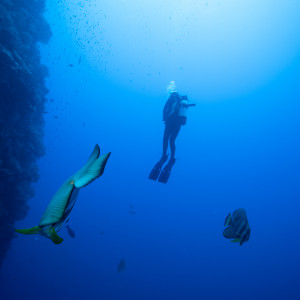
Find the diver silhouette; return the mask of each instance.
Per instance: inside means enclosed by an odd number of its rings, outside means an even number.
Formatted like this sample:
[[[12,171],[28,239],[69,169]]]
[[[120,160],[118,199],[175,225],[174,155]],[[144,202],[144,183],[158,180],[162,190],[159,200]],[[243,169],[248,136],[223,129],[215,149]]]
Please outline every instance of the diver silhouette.
[[[163,139],[163,153],[161,159],[156,163],[149,176],[149,179],[153,180],[157,180],[163,183],[167,183],[171,173],[172,168],[176,162],[175,155],[176,148],[175,141],[178,135],[182,125],[186,125],[187,115],[187,110],[189,106],[195,106],[195,104],[189,104],[187,96],[180,96],[176,89],[175,82],[171,81],[168,87],[169,96],[163,110],[163,120],[165,124]],[[168,158],[167,150],[170,145],[171,154],[170,158],[168,162],[165,167],[161,170],[163,166],[166,162]]]

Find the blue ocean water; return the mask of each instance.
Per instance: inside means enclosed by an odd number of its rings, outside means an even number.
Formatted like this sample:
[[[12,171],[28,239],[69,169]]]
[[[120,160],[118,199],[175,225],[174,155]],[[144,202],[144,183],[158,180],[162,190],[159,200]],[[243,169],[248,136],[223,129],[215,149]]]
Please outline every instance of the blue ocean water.
[[[36,226],[52,196],[63,182],[86,162],[96,143],[100,145],[102,153],[112,152],[103,176],[82,190],[70,217],[69,225],[75,231],[75,239],[69,236],[65,227],[59,233],[65,240],[59,246],[39,235],[17,236],[1,269],[1,299],[246,299],[300,299],[299,283],[300,273],[299,179],[300,122],[299,118],[300,38],[299,1],[218,1],[209,0],[167,1],[65,1],[48,2],[46,17],[54,33],[48,45],[41,45],[42,62],[49,68],[45,140],[47,154],[40,161],[40,180],[35,184],[36,194],[29,204],[31,208],[26,218],[15,225],[20,229]],[[195,107],[189,108],[187,124],[183,126],[176,141],[176,163],[167,185],[148,180],[149,171],[161,156],[163,131],[162,110],[168,96],[166,88],[171,80],[175,80],[179,94],[186,94]],[[232,243],[222,236],[225,217],[239,207],[245,208],[251,229],[250,240],[241,246]],[[125,269],[118,273],[118,265],[122,259],[127,263]]]

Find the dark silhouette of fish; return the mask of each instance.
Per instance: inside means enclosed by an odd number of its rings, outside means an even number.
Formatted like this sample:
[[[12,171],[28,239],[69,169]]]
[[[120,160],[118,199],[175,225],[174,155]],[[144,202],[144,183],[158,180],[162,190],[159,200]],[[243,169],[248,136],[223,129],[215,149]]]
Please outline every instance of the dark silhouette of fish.
[[[75,232],[68,226],[70,225],[66,225],[67,230],[69,235],[71,238],[75,238]]]
[[[241,246],[244,242],[245,242],[249,240],[250,234],[250,230],[245,209],[241,208],[239,208],[233,212],[232,217],[230,212],[225,220],[225,222],[224,226],[228,226],[223,232],[223,236],[226,238],[234,239],[230,242],[239,242]]]
[[[126,264],[124,259],[121,259],[118,265],[118,272],[124,271],[126,268]]]
[[[132,215],[135,215],[136,213],[135,209],[134,211],[134,206],[131,204],[130,203],[128,213]]]

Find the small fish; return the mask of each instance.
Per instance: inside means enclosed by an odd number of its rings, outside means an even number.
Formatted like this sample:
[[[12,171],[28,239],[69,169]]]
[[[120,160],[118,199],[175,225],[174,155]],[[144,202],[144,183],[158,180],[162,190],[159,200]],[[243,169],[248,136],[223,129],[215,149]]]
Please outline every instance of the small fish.
[[[124,271],[126,268],[126,264],[124,259],[121,259],[118,265],[118,272]]]
[[[134,208],[133,204],[130,204],[129,207],[128,213],[132,215],[135,215],[136,213],[134,209]]]
[[[244,242],[245,242],[249,240],[250,234],[250,230],[245,209],[241,208],[239,208],[233,212],[232,217],[230,212],[225,220],[224,226],[229,226],[223,231],[223,235],[225,238],[229,238],[234,239],[230,242],[239,242],[241,246]]]
[[[69,67],[73,67],[73,64],[68,64]]]
[[[71,238],[75,238],[75,233],[69,226],[68,224],[66,227],[68,231],[68,233]]]

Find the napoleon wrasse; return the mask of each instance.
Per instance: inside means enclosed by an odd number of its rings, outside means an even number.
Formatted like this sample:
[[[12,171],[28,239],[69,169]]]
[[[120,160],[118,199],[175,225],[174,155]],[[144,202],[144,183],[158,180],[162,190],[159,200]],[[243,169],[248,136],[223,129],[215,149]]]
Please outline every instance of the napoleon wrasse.
[[[60,230],[61,227],[69,215],[73,208],[78,196],[80,188],[84,187],[102,175],[108,159],[110,155],[110,152],[99,157],[100,153],[100,149],[98,145],[96,145],[86,164],[78,171],[76,173],[66,180],[53,197],[50,202],[40,221],[39,225],[28,229],[16,229],[16,232],[23,234],[40,234],[52,240],[55,244],[59,244],[64,240],[58,236],[56,232]]]

